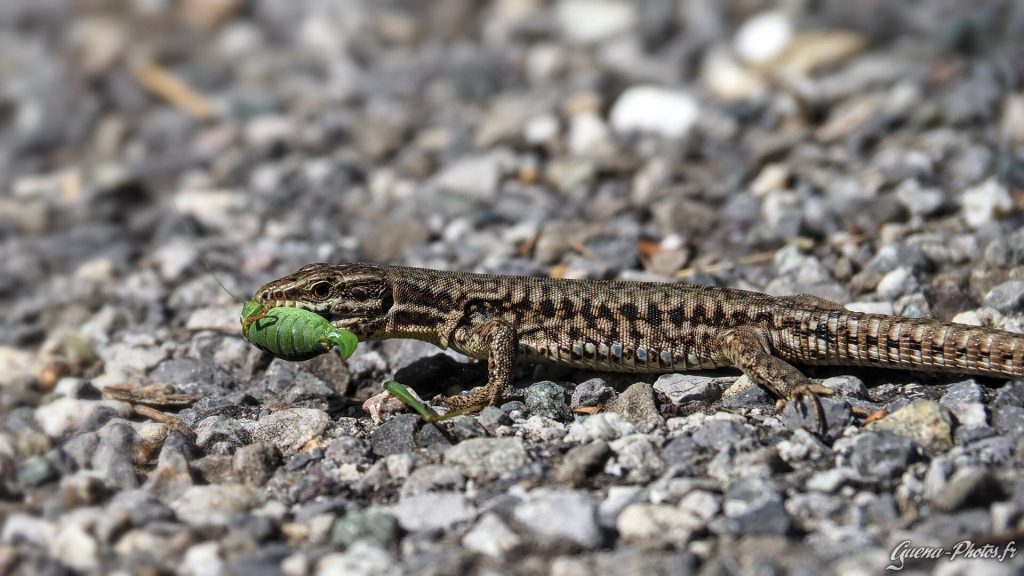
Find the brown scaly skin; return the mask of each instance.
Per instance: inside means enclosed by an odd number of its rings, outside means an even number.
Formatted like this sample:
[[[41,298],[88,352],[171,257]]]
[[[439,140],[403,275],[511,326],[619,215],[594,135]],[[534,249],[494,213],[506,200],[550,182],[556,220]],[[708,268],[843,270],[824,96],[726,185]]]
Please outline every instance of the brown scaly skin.
[[[415,338],[489,362],[489,383],[464,395],[440,399],[450,408],[468,410],[494,404],[511,385],[513,362],[521,360],[609,371],[660,373],[735,366],[779,400],[810,396],[821,426],[823,421],[816,394],[831,394],[831,390],[808,379],[791,364],[879,367],[932,372],[948,372],[1010,378],[1024,376],[1024,334],[931,320],[852,312],[833,302],[807,295],[776,297],[741,290],[672,283],[576,280],[475,274],[393,266],[352,263],[348,264],[312,264],[260,288],[255,295],[266,307],[289,306],[308,309],[357,334],[361,340]]]

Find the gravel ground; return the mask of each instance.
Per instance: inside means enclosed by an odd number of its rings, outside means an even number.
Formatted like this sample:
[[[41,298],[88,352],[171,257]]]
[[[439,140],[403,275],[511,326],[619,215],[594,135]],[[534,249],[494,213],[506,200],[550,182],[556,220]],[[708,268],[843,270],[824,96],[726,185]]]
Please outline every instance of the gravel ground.
[[[524,367],[521,399],[434,426],[404,412],[377,424],[360,407],[392,373],[427,396],[482,383],[480,367],[409,340],[363,345],[346,364],[329,355],[301,364],[271,359],[239,338],[238,303],[216,283],[239,295],[312,261],[366,260],[470,271],[698,282],[782,294],[813,293],[865,310],[948,319],[1024,332],[1024,6],[1010,1],[817,2],[552,0],[277,2],[270,0],[11,1],[0,7],[0,574],[474,574],[487,575],[881,573],[898,545],[947,546],[964,539],[1002,549],[1024,530],[1024,383],[880,371],[818,370],[840,394],[824,403],[832,426],[823,440],[808,433],[806,416],[791,406],[777,413],[771,400],[733,372],[637,378]],[[976,558],[908,564],[907,571],[1020,573],[1023,554],[1002,562]],[[869,425],[851,416],[851,407],[890,413]]]

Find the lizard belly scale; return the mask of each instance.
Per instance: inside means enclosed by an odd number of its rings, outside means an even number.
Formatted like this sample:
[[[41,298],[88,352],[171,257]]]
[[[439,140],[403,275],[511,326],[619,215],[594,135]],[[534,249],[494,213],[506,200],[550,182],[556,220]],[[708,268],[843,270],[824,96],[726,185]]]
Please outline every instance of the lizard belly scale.
[[[543,363],[606,371],[634,373],[665,373],[722,367],[731,365],[730,363],[699,355],[691,348],[666,346],[662,347],[641,345],[635,346],[618,342],[596,342],[580,340],[570,344],[560,345],[553,341],[536,341],[528,339],[519,345],[518,356],[523,361]]]

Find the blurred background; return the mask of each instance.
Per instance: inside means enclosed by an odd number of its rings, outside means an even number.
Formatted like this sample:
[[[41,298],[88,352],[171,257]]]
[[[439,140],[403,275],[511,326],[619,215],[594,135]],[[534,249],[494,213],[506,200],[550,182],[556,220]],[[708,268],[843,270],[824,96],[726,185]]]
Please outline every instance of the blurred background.
[[[269,362],[237,337],[239,307],[199,260],[202,253],[219,280],[238,296],[310,262],[359,260],[493,273],[701,282],[784,294],[809,292],[868,310],[1017,327],[1024,294],[1024,234],[1020,233],[1024,166],[1024,3],[1010,1],[496,0],[379,1],[165,0],[5,0],[0,5],[0,411],[4,419],[0,457],[11,509],[40,509],[27,495],[66,473],[51,451],[99,412],[87,394],[126,382],[162,381],[205,397],[283,405],[317,401],[356,417],[357,407],[339,396],[364,398],[388,371],[428,353],[410,344],[368,349],[343,369],[316,362],[299,369]],[[80,565],[85,571],[117,565],[118,552]],[[297,394],[292,387],[298,373],[320,382]],[[18,556],[6,535],[0,564]],[[142,477],[112,484],[126,490]],[[208,411],[182,417],[193,425]]]

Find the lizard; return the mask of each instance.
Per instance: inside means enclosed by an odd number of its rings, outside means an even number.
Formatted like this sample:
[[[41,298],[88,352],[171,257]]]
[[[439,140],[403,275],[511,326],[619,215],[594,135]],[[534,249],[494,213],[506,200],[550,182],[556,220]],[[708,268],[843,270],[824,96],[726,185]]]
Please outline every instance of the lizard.
[[[483,274],[364,263],[325,264],[316,262],[261,287],[254,296],[265,307],[298,307],[326,317],[334,326],[352,331],[361,341],[400,338],[419,339],[487,362],[488,382],[461,395],[433,398],[450,409],[469,412],[494,404],[511,391],[515,361],[526,361],[613,372],[666,373],[734,366],[780,402],[810,397],[819,426],[825,426],[819,395],[831,395],[833,390],[805,376],[795,365],[862,366],[1011,378],[1024,376],[1024,335],[1002,330],[927,319],[856,312],[830,300],[807,294],[777,297],[739,289],[687,284],[612,280],[590,280]]]

